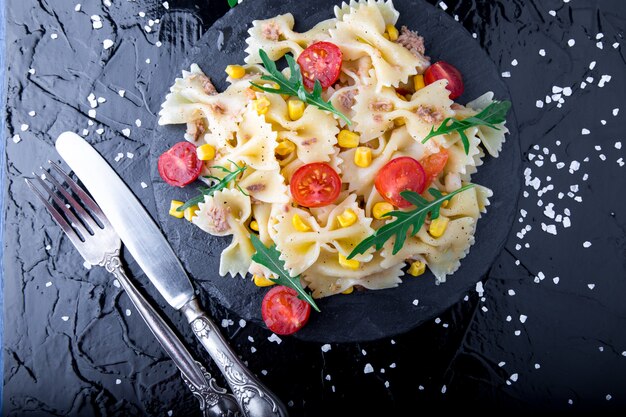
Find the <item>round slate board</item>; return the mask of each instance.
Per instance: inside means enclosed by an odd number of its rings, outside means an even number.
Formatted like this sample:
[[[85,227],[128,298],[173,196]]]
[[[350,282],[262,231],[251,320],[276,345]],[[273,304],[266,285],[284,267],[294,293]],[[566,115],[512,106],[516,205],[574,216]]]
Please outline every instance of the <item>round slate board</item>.
[[[399,287],[388,290],[356,292],[348,296],[341,295],[318,300],[321,313],[312,312],[309,323],[294,336],[306,340],[322,342],[343,342],[372,340],[405,332],[434,317],[454,304],[485,275],[503,246],[513,221],[521,185],[519,144],[515,115],[511,112],[506,123],[511,132],[498,159],[487,157],[472,181],[492,189],[494,193],[488,213],[478,223],[475,244],[457,272],[441,285],[436,285],[433,275],[429,273],[419,278],[407,277]],[[151,174],[158,212],[158,221],[172,246],[196,284],[209,293],[212,299],[249,321],[262,325],[260,307],[262,298],[267,289],[255,287],[248,279],[220,277],[218,273],[221,251],[230,243],[230,238],[213,237],[188,223],[168,216],[169,201],[173,199],[184,200],[197,194],[194,185],[181,189],[167,185],[161,180],[156,169],[158,156],[176,142],[183,140],[184,126],[161,126],[156,129],[151,152]],[[226,87],[224,68],[229,64],[243,62],[246,36],[252,21],[290,12],[295,18],[297,31],[307,30],[319,21],[333,17],[333,6],[339,2],[328,0],[314,2],[256,0],[243,2],[217,21],[198,43],[195,56],[177,66],[179,70],[161,84],[153,87],[151,92],[165,98],[165,89],[194,61],[211,78],[220,92]],[[488,91],[493,91],[497,99],[509,99],[509,94],[494,64],[468,32],[448,15],[421,0],[407,0],[395,4],[400,13],[399,27],[405,24],[425,37],[427,53],[433,61],[444,60],[456,66],[464,76],[465,94],[456,101],[464,103]]]

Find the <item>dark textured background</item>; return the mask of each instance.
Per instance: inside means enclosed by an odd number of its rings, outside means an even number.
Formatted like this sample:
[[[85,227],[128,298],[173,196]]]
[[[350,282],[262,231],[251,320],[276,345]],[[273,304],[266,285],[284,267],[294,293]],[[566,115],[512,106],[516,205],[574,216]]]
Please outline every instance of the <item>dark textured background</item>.
[[[380,410],[425,410],[428,406],[524,409],[625,411],[626,403],[626,246],[624,136],[624,102],[626,66],[623,49],[626,12],[624,1],[528,1],[446,0],[446,12],[457,17],[493,59],[510,90],[519,124],[525,183],[517,217],[506,246],[486,278],[482,295],[473,290],[453,308],[405,335],[373,342],[324,346],[283,337],[280,345],[267,339],[272,334],[214,305],[212,312],[243,359],[289,404],[292,415],[333,415],[329,411],[350,408],[355,415],[371,415]],[[57,160],[52,141],[62,130],[86,131],[87,138],[110,159],[123,155],[113,166],[154,213],[153,193],[150,182],[149,143],[160,98],[147,95],[151,83],[169,83],[159,75],[175,70],[210,24],[228,10],[225,1],[170,1],[169,10],[156,1],[89,1],[76,13],[76,0],[23,0],[7,7],[7,59],[6,168],[4,256],[4,374],[3,415],[183,415],[197,413],[197,404],[126,298],[101,269],[84,270],[81,258],[24,187],[23,178],[49,158]],[[181,319],[146,285],[147,290],[199,357],[203,357]],[[91,116],[87,98],[91,92],[106,99]],[[95,30],[89,17],[99,15],[104,27]],[[145,285],[145,279],[133,263],[128,268]],[[115,41],[111,49],[102,49],[105,38]]]

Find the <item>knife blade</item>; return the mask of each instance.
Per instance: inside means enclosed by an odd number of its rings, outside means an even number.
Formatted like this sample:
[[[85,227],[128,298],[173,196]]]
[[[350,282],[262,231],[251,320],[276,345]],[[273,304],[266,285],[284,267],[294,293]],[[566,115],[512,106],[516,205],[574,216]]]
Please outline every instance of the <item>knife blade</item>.
[[[215,324],[203,310],[195,297],[192,285],[180,262],[156,224],[136,197],[103,157],[83,138],[72,132],[64,132],[58,137],[55,145],[57,151],[78,177],[100,207],[133,257],[159,292],[170,305],[185,315],[199,341],[218,365],[245,415],[250,417],[287,416],[285,405],[247,369],[226,341]]]

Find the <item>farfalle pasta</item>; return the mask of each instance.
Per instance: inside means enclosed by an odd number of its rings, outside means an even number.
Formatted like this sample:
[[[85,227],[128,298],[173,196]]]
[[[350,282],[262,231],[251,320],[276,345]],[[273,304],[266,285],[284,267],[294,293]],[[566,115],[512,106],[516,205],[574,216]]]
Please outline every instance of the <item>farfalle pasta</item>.
[[[324,21],[302,34],[293,30],[295,21],[291,13],[252,22],[247,42],[245,65],[227,67],[229,88],[217,93],[208,77],[195,64],[175,82],[160,111],[159,124],[187,124],[186,139],[196,146],[202,163],[200,178],[212,187],[195,207],[190,206],[192,223],[214,236],[232,236],[231,244],[222,252],[220,274],[245,277],[249,274],[271,278],[273,271],[251,259],[255,252],[250,237],[255,234],[268,247],[275,245],[286,272],[311,290],[316,299],[362,288],[374,290],[398,286],[406,272],[419,276],[427,266],[439,283],[457,270],[474,242],[475,226],[489,204],[492,192],[483,186],[466,187],[487,154],[497,158],[505,139],[504,121],[482,113],[495,103],[491,92],[463,105],[454,102],[454,78],[430,77],[437,73],[425,53],[424,40],[414,30],[395,27],[399,14],[390,0],[355,0],[334,8],[335,18]],[[438,203],[426,212],[417,231],[406,227],[404,244],[397,248],[393,237],[359,251],[358,246],[398,219],[401,214],[387,215],[391,209],[408,213],[415,208],[400,195],[404,172],[398,171],[385,183],[380,173],[397,160],[414,161],[422,172],[420,186],[407,183],[407,189],[421,193],[423,205]],[[289,53],[295,64],[279,72],[265,60],[277,61]],[[287,91],[279,84],[273,83],[270,74],[302,88]],[[315,82],[319,85],[306,91],[300,83]],[[310,64],[313,58],[323,64]]]

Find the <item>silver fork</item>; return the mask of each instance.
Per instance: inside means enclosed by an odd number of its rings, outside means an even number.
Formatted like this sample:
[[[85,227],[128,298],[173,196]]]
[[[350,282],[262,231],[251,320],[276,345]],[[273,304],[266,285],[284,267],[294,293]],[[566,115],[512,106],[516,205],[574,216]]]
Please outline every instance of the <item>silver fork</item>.
[[[30,189],[34,192],[88,264],[102,266],[117,279],[152,332],[181,372],[183,379],[193,394],[199,401],[204,416],[210,417],[241,416],[240,410],[234,396],[216,384],[215,380],[200,363],[195,361],[182,342],[137,289],[126,275],[122,266],[119,254],[121,245],[120,239],[99,207],[83,189],[77,184],[54,162],[47,161],[68,186],[81,203],[47,170],[41,169],[46,174],[40,175],[33,174],[34,178],[43,192],[29,179],[25,180]],[[57,192],[52,189],[45,180],[50,182]],[[46,194],[52,199],[53,203],[48,200]]]

